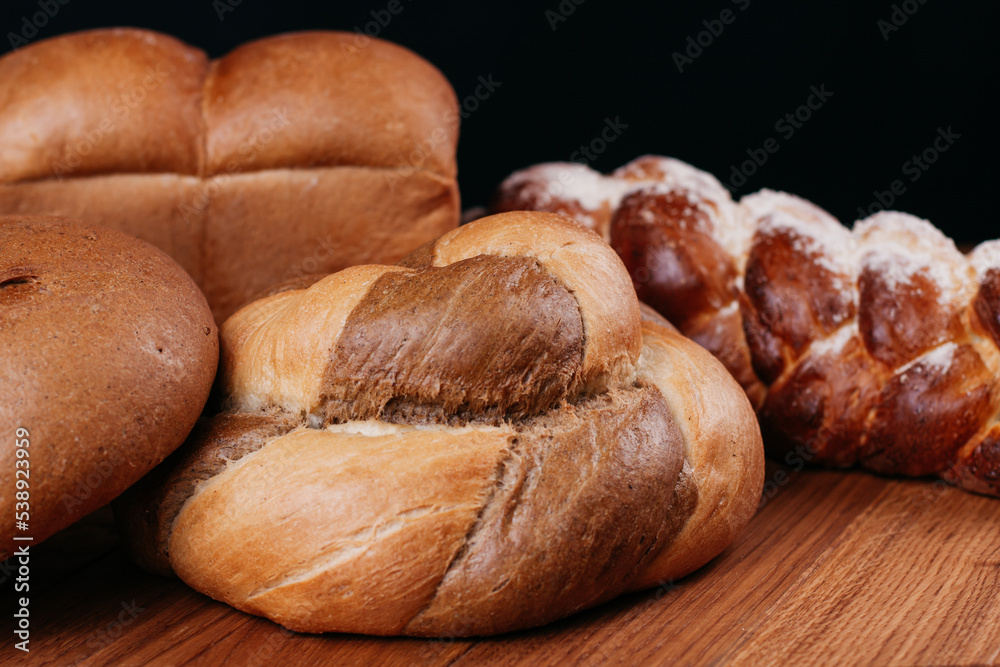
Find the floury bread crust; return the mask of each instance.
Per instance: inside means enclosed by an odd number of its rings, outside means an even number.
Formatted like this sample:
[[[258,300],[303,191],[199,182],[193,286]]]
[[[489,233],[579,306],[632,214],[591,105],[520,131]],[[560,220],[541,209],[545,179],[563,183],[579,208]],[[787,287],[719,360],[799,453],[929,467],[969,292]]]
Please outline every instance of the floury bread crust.
[[[198,591],[299,631],[428,636],[488,635],[544,624],[629,591],[678,578],[703,565],[730,544],[756,509],[763,480],[763,450],[752,408],[740,388],[715,359],[664,323],[644,321],[622,262],[597,236],[559,215],[514,212],[477,221],[417,250],[400,265],[351,267],[309,286],[272,294],[243,308],[223,325],[222,384],[229,409],[205,423],[184,448],[130,491],[118,507],[127,544],[138,563],[155,572],[176,574]]]
[[[931,223],[899,212],[881,212],[847,229],[823,209],[793,195],[765,190],[735,201],[713,176],[674,159],[645,155],[605,177],[579,165],[538,165],[514,174],[499,189],[495,208],[536,208],[571,212],[580,223],[602,230],[631,273],[638,295],[689,336],[715,354],[741,383],[759,413],[769,447],[779,456],[792,449],[811,462],[844,467],[858,465],[886,474],[937,475],[969,491],[998,496],[1000,488],[1000,240],[983,243],[966,257]]]
[[[210,310],[195,284],[175,262],[148,244],[115,231],[64,220],[0,217],[0,428],[6,435],[0,448],[0,559],[14,552],[14,534],[33,537],[33,545],[112,500],[184,442],[206,402],[218,364],[218,335]],[[15,531],[15,470],[29,484],[28,532]],[[28,459],[16,457],[14,433],[19,428],[28,429]]]
[[[110,29],[77,33],[36,43],[0,58],[0,213],[72,216],[127,232],[160,247],[180,263],[204,290],[218,322],[274,283],[312,273],[325,273],[356,264],[392,262],[458,224],[459,210],[455,157],[458,134],[457,102],[449,84],[433,66],[404,48],[374,38],[360,49],[353,33],[311,32],[282,35],[245,44],[217,61],[166,35],[137,29]]]

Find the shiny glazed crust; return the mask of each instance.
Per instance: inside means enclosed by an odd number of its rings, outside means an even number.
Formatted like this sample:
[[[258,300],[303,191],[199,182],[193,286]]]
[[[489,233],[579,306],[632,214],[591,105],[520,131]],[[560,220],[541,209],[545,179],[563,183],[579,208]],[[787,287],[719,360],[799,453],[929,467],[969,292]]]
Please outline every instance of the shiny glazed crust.
[[[1000,496],[1000,241],[985,242],[966,257],[931,223],[899,212],[881,212],[846,229],[826,211],[794,195],[764,190],[736,202],[714,177],[677,160],[646,155],[608,176],[579,173],[579,165],[538,165],[511,176],[499,189],[496,207],[506,209],[543,202],[543,208],[580,208],[579,223],[606,228],[606,237],[627,265],[640,298],[663,314],[683,332],[715,354],[737,378],[758,410],[769,448],[779,457],[790,451],[815,463],[844,467],[858,465],[884,474],[937,475],[969,491]],[[573,185],[599,183],[582,194]]]

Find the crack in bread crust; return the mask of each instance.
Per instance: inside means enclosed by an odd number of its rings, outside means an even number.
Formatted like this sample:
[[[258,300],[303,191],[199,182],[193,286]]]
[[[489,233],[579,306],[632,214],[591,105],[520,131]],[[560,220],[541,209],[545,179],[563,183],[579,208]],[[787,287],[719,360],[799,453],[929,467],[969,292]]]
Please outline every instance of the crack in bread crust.
[[[145,567],[171,569],[194,589],[298,631],[447,636],[494,634],[546,623],[642,586],[685,575],[719,553],[750,518],[763,480],[760,441],[750,407],[738,386],[708,354],[667,326],[640,322],[638,304],[613,255],[597,238],[552,215],[524,214],[544,244],[519,253],[498,244],[499,227],[486,228],[481,253],[460,234],[448,236],[453,262],[444,262],[434,245],[418,250],[405,267],[361,267],[306,285],[287,287],[241,311],[223,326],[227,412],[217,415],[160,476],[136,493],[126,509],[126,530]],[[590,269],[590,262],[609,262],[594,273],[620,274],[606,281],[565,276]],[[735,423],[727,430],[724,417],[697,417],[707,404],[729,411]],[[484,229],[466,227],[481,242]]]
[[[232,464],[260,450],[270,441],[287,433],[298,425],[292,415],[277,411],[261,414],[223,413],[196,426],[184,448],[171,456],[140,484],[132,487],[116,502],[117,512],[122,529],[135,537],[125,542],[134,560],[147,570],[163,575],[172,573],[168,546],[176,517],[201,486],[225,470]]]
[[[467,619],[463,634],[489,634],[543,624],[618,595],[629,583],[636,570],[648,562],[669,539],[671,528],[663,499],[664,491],[674,488],[684,462],[682,439],[657,389],[646,386],[610,392],[545,414],[518,429],[517,444],[502,471],[499,483],[456,559],[451,563],[432,600],[408,625],[405,633],[432,637],[449,631],[454,617]],[[556,553],[560,564],[541,566]],[[675,517],[682,526],[688,516]]]

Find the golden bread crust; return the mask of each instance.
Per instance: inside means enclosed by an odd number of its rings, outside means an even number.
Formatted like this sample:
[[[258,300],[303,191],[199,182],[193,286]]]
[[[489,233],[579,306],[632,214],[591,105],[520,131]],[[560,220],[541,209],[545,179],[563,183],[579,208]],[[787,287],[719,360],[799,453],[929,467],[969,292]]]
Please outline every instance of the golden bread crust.
[[[228,407],[165,466],[136,486],[120,505],[126,540],[142,565],[159,572],[172,570],[197,590],[296,630],[443,636],[495,634],[547,623],[625,592],[683,576],[704,564],[732,542],[754,512],[763,482],[762,445],[751,405],[718,361],[666,325],[640,321],[640,308],[620,261],[597,235],[551,213],[520,213],[476,221],[415,252],[402,266],[360,266],[262,298],[240,310],[222,326],[223,384]]]
[[[607,238],[629,268],[639,298],[655,308],[687,335],[718,357],[740,383],[759,413],[771,453],[839,467],[857,465],[885,474],[937,475],[970,491],[1000,496],[1000,241],[985,242],[966,257],[931,223],[900,212],[882,212],[847,228],[820,207],[793,195],[763,190],[735,202],[713,176],[674,159],[646,155],[605,177],[580,165],[540,165],[515,173],[499,188],[496,207],[536,206],[547,210],[576,209],[578,222],[593,228],[606,219]]]
[[[328,273],[359,263],[394,263],[412,249],[457,226],[460,214],[455,155],[458,137],[457,100],[448,82],[433,66],[404,48],[374,38],[364,49],[355,48],[353,32],[296,32],[252,42],[211,63],[204,53],[167,36],[144,30],[117,28],[71,34],[39,42],[0,58],[0,214],[39,214],[79,218],[129,233],[156,245],[176,259],[204,291],[219,324],[258,293],[281,281],[313,273]]]

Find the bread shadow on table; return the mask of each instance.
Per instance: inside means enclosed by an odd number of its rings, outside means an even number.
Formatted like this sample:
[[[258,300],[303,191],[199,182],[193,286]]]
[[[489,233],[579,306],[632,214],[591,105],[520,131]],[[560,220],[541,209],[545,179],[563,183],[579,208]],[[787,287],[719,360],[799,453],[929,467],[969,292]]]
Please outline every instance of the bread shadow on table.
[[[907,509],[918,515],[929,509],[937,499],[951,493],[971,496],[934,480],[882,477],[859,471],[846,473],[809,467],[797,472],[775,461],[768,461],[767,480],[784,468],[787,477],[733,545],[700,569],[685,578],[643,591],[626,594],[541,627],[488,637],[389,638],[344,634],[309,635],[293,633],[266,619],[248,615],[196,592],[179,580],[147,574],[132,563],[119,545],[109,512],[102,510],[32,549],[32,642],[40,648],[57,647],[65,659],[113,660],[149,641],[184,643],[193,650],[222,650],[228,655],[246,655],[249,649],[239,643],[251,644],[255,653],[279,654],[287,650],[329,653],[335,646],[344,651],[376,651],[391,646],[412,658],[430,661],[460,654],[477,644],[498,647],[514,643],[533,644],[559,638],[585,638],[608,628],[624,627],[640,617],[662,625],[684,621],[685,593],[695,594],[732,569],[776,538],[773,524],[788,520],[789,505],[809,504],[831,492],[850,492],[858,483],[877,496],[883,487],[902,490],[910,499]],[[677,603],[677,613],[671,613],[670,606]]]
[[[209,606],[266,627],[281,628],[270,621],[241,612],[196,592],[179,580],[148,574],[133,564],[120,545],[110,509],[104,508],[88,516],[33,549],[33,564],[36,575],[32,582],[33,615],[39,619],[32,636],[39,642],[65,634],[69,623],[77,637],[95,635],[99,641],[90,643],[103,645],[105,639],[116,639],[142,624],[141,616],[148,609],[157,612],[150,615],[150,621],[166,608],[183,600],[199,608]],[[731,546],[707,565],[677,582],[666,582],[658,587],[622,595],[544,626],[489,637],[387,638],[345,634],[303,635],[290,632],[290,636],[345,642],[383,642],[452,643],[480,641],[526,639],[580,631],[594,624],[613,622],[617,617],[632,616],[651,606],[668,604],[677,590],[709,576],[718,562],[726,558],[735,547]],[[66,618],[68,610],[75,610],[75,619]]]
[[[686,579],[644,591],[626,594],[542,627],[488,637],[452,637],[434,638],[380,637],[346,634],[309,635],[291,632],[268,620],[246,614],[196,592],[177,579],[148,574],[133,564],[120,546],[106,515],[99,515],[75,525],[71,531],[53,538],[39,549],[38,579],[47,586],[32,598],[32,643],[45,653],[57,646],[63,659],[102,662],[125,650],[125,645],[137,645],[159,636],[185,634],[183,641],[210,644],[210,639],[196,637],[198,631],[216,623],[226,627],[228,635],[236,632],[278,652],[285,644],[356,646],[402,645],[415,657],[430,659],[442,653],[454,653],[481,641],[526,641],[555,636],[590,632],[591,628],[643,613],[650,607],[668,604],[679,589],[709,575],[724,554]],[[85,546],[74,550],[69,545],[74,541]],[[183,632],[188,625],[195,626],[190,633]]]

